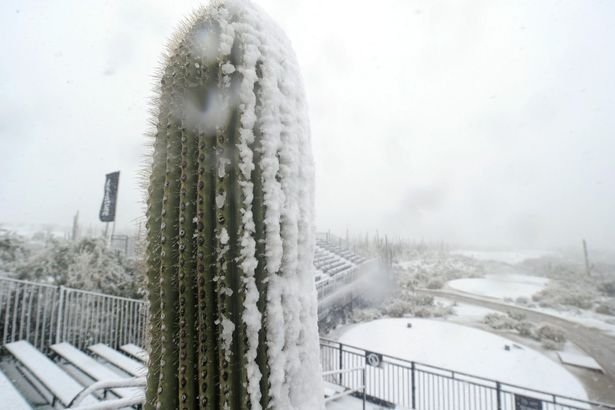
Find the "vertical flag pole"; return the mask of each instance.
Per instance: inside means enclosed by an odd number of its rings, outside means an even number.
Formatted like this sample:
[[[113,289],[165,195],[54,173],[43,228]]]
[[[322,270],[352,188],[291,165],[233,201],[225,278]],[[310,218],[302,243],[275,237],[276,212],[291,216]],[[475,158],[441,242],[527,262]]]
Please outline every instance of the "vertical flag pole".
[[[105,226],[104,237],[105,243],[107,248],[108,246],[109,248],[109,241],[108,234],[109,226],[109,222],[106,222]]]
[[[113,238],[115,234],[116,221],[117,217],[117,206],[119,195],[119,170],[116,184],[115,189],[115,200],[114,215],[112,229],[111,236],[109,242],[110,246],[111,245]]]

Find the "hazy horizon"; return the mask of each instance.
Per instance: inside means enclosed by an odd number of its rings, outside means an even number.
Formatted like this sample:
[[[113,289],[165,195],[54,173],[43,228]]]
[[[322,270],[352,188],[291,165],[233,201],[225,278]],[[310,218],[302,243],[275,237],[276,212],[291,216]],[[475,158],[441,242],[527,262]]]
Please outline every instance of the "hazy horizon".
[[[615,249],[615,159],[615,79],[615,3],[610,1],[532,2],[477,1],[469,5],[451,1],[358,1],[288,1],[256,0],[283,28],[293,43],[303,74],[308,97],[316,172],[316,228],[344,236],[347,228],[355,235],[378,231],[381,235],[493,248],[548,249],[579,246],[584,237],[593,248]],[[104,225],[97,221],[106,173],[121,170],[117,230],[135,229],[143,210],[139,176],[147,153],[148,105],[163,48],[183,17],[202,2],[181,0],[174,3],[137,1],[88,4],[72,0],[49,3],[9,0],[0,5],[0,43],[4,51],[0,68],[0,224],[56,224],[68,227],[78,209],[83,227]]]

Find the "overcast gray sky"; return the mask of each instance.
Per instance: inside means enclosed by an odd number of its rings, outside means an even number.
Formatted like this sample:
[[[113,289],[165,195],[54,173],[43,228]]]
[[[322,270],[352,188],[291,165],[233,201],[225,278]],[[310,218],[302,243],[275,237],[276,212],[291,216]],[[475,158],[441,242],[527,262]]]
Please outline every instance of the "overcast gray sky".
[[[482,245],[534,248],[577,244],[583,236],[594,246],[615,247],[615,1],[391,0],[368,1],[346,0],[257,0],[286,31],[293,44],[303,71],[310,106],[314,156],[316,161],[317,227],[339,233],[376,231],[413,238]],[[96,227],[105,173],[121,169],[118,225],[132,228],[143,211],[138,175],[146,150],[147,108],[153,76],[164,45],[182,17],[204,2],[183,0],[33,1],[3,0],[0,11],[0,223],[58,223],[68,226],[75,211],[80,210],[83,222]]]

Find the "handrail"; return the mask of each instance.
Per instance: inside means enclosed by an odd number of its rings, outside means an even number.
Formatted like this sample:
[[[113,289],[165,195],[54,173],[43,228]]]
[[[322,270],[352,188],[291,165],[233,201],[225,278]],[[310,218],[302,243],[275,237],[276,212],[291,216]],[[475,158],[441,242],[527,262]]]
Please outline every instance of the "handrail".
[[[17,279],[9,277],[4,276],[0,276],[0,281],[8,281],[27,285],[38,286],[56,289],[61,288],[68,292],[75,292],[108,298],[133,302],[144,303],[148,303],[142,299],[138,299],[130,298],[119,296],[106,294],[104,293],[86,290],[68,287],[61,285],[54,285],[42,282],[36,282],[27,280]]]
[[[104,389],[105,390],[112,388],[131,387],[142,387],[146,385],[146,377],[135,377],[137,378],[132,378],[108,380],[103,380],[95,382],[81,390],[71,401],[68,406],[70,408],[81,403],[86,397],[98,390]],[[145,397],[142,395],[137,395],[128,399],[134,399],[141,398],[141,403]]]
[[[330,375],[339,374],[351,373],[352,372],[361,371],[362,377],[362,385],[354,389],[348,389],[341,392],[333,395],[329,397],[325,398],[325,403],[331,401],[362,391],[362,409],[365,410],[366,406],[366,391],[367,387],[366,376],[366,366],[362,367],[358,367],[349,369],[344,369],[328,371],[322,373],[323,378]]]

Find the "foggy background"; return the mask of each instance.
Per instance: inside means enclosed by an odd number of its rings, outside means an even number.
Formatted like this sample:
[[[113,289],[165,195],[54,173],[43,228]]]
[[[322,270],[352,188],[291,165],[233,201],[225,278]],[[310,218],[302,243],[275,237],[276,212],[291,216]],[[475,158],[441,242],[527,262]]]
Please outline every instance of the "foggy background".
[[[316,164],[317,229],[350,234],[379,230],[381,234],[477,246],[539,248],[575,246],[585,237],[591,246],[614,249],[615,169],[615,1],[433,1],[382,0],[377,2],[341,0],[327,1],[256,0],[282,26],[292,41],[302,70],[310,108],[314,157]],[[97,220],[106,172],[121,170],[117,230],[133,230],[144,211],[139,176],[146,155],[147,107],[163,47],[182,18],[203,2],[189,1],[29,1],[3,0],[0,9],[0,224],[69,224],[78,209],[83,227],[103,228]]]

